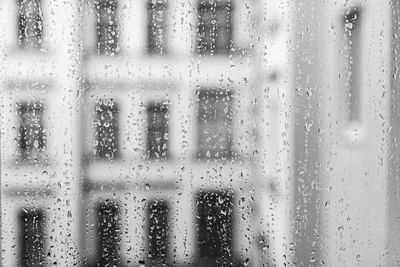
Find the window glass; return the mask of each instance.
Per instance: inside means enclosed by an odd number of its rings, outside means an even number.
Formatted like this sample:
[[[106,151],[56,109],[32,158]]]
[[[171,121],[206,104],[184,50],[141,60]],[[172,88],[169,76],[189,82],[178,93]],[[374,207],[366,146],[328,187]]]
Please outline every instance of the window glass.
[[[98,54],[105,55],[113,55],[119,52],[119,42],[118,44],[119,28],[117,18],[117,9],[118,7],[117,0],[95,0],[96,15],[97,17],[96,21],[97,41],[97,50]]]
[[[199,253],[199,257],[205,262],[202,264],[210,264],[210,265],[218,263],[222,265],[232,264],[234,256],[232,249],[232,225],[233,203],[233,195],[229,192],[200,192],[197,196],[196,202],[197,204],[197,212],[198,216],[197,223]]]
[[[147,108],[147,113],[148,117],[147,121],[148,125],[147,131],[148,139],[147,144],[148,154],[149,158],[154,159],[160,159],[168,157],[168,139],[169,141],[168,132],[168,116],[169,118],[168,109],[168,105],[160,102],[150,104]]]
[[[95,149],[94,153],[96,158],[103,159],[116,159],[119,155],[119,145],[118,112],[118,108],[114,100],[110,99],[102,99],[98,101],[95,107],[96,114],[95,129]]]
[[[39,102],[24,102],[22,103],[18,103],[17,106],[19,118],[19,145],[20,155],[22,160],[30,162],[31,161],[37,161],[44,157],[42,153],[45,147],[46,139],[43,121],[43,105]]]
[[[38,49],[42,47],[42,42],[43,26],[42,21],[41,0],[18,0],[18,29],[19,45],[24,48],[34,49]]]
[[[120,218],[118,205],[110,201],[105,201],[98,204],[96,212],[97,216],[97,261],[96,266],[119,266],[121,261],[120,260],[120,239],[121,231],[119,227]]]
[[[150,54],[166,54],[166,33],[167,5],[166,0],[150,0],[148,4],[148,32],[147,45],[147,49]]]
[[[154,262],[154,264],[163,265],[167,264],[167,261],[169,254],[168,252],[170,247],[169,244],[169,222],[169,208],[167,202],[162,200],[156,200],[150,203],[149,202],[148,212],[148,216],[149,221],[148,225],[149,243],[149,255],[150,261]]]
[[[216,89],[204,89],[197,92],[198,102],[197,111],[198,135],[198,157],[203,158],[228,158],[232,156],[232,152],[231,148],[232,144],[232,92]]]
[[[198,19],[197,42],[197,49],[199,54],[226,54],[230,51],[232,43],[232,31],[231,27],[232,5],[230,1],[204,0],[200,0],[198,8]]]
[[[20,252],[21,266],[26,267],[33,267],[42,266],[45,262],[44,246],[45,228],[44,214],[42,210],[38,209],[24,209],[19,213],[20,240]]]

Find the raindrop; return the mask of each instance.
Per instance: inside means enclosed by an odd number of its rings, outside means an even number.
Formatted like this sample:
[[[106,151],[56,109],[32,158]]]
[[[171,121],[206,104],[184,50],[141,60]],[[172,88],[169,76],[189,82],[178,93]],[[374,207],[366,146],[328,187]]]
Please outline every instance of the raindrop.
[[[151,187],[149,183],[146,183],[145,186],[145,190],[148,191],[152,188]]]

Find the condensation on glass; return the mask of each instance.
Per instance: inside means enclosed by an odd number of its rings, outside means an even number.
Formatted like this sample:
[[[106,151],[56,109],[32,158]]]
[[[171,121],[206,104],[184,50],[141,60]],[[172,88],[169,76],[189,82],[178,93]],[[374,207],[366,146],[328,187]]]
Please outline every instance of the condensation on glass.
[[[175,266],[214,267],[237,266],[378,266],[385,263],[389,246],[395,253],[388,266],[397,266],[400,243],[397,210],[398,135],[396,131],[399,104],[393,96],[397,89],[399,22],[387,19],[400,11],[384,0],[347,1],[319,0],[280,1],[274,0],[145,0],[141,1],[117,0],[52,1],[48,0],[0,0],[0,62],[1,174],[2,266]],[[391,175],[392,184],[386,185],[386,175]],[[388,204],[395,207],[388,212]]]

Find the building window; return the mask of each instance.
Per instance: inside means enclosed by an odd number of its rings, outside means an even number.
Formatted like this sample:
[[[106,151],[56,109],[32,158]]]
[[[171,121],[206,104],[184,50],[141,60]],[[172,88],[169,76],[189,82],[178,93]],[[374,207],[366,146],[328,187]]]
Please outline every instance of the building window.
[[[232,225],[233,203],[233,194],[228,191],[214,191],[212,192],[202,192],[197,195],[196,203],[197,207],[197,219],[198,239],[199,253],[200,259],[213,260],[220,262],[221,266],[228,264],[233,260],[232,249]]]
[[[23,209],[20,213],[19,217],[20,237],[20,256],[21,266],[28,267],[45,266],[44,238],[45,234],[44,228],[45,229],[44,215],[43,211],[35,209]]]
[[[166,54],[166,13],[167,5],[166,0],[150,0],[148,4],[148,32],[147,49],[149,54]]]
[[[222,90],[200,90],[197,92],[198,102],[197,110],[198,134],[198,151],[197,156],[200,158],[229,158],[233,155],[231,150],[232,142],[232,95],[230,91]]]
[[[97,34],[97,50],[98,54],[103,55],[114,55],[119,52],[119,46],[118,42],[119,28],[117,18],[117,0],[96,0],[95,5],[96,12],[97,18],[97,28],[96,26]]]
[[[345,55],[345,82],[347,91],[348,121],[351,122],[359,122],[361,119],[361,69],[360,65],[361,55],[361,12],[357,7],[348,11],[343,20],[344,25],[345,39],[344,37],[345,45],[344,53]]]
[[[42,36],[43,32],[42,17],[41,4],[40,0],[18,0],[18,31],[19,43],[20,47],[26,48],[39,49],[42,47]]]
[[[112,99],[103,99],[98,101],[95,108],[96,117],[95,126],[95,149],[94,153],[96,158],[103,159],[116,159],[119,155],[119,143],[118,112],[118,108],[116,104]]]
[[[32,102],[26,102],[24,103],[19,103],[17,106],[20,123],[19,130],[19,145],[20,155],[23,160],[31,161],[31,160],[35,161],[40,160],[41,152],[44,150],[46,141],[44,128],[43,123],[43,105],[38,102],[30,103]]]
[[[149,256],[150,258],[156,266],[167,265],[168,247],[168,212],[169,208],[166,202],[162,200],[156,200],[151,202],[148,208],[149,223],[148,226],[149,248]]]
[[[168,157],[168,116],[168,105],[164,103],[156,102],[149,105],[147,109],[148,119],[148,128],[147,132],[148,136],[147,141],[147,145],[148,157],[151,159],[164,159]]]
[[[228,54],[232,47],[232,4],[227,0],[201,0],[198,7],[198,18],[197,41],[197,47],[198,53],[203,55],[222,54]]]
[[[119,266],[121,261],[120,256],[120,252],[121,234],[119,226],[120,217],[118,205],[112,201],[106,200],[97,206],[97,239],[97,266]]]

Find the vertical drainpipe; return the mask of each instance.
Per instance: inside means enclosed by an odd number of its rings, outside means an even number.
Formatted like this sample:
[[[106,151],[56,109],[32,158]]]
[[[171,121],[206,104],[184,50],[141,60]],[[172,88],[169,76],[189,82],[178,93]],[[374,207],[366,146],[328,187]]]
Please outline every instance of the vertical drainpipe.
[[[321,186],[322,170],[320,166],[321,150],[321,141],[318,131],[322,124],[319,105],[322,95],[321,81],[322,75],[321,70],[322,66],[320,56],[323,52],[321,49],[320,32],[322,17],[321,13],[323,3],[319,0],[302,0],[294,2],[294,18],[293,22],[294,32],[294,86],[293,90],[294,96],[294,114],[295,124],[294,128],[293,197],[293,207],[294,217],[292,222],[294,249],[293,261],[298,266],[322,266],[322,250],[320,209],[321,205]]]

